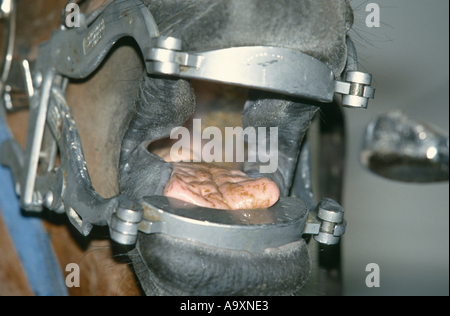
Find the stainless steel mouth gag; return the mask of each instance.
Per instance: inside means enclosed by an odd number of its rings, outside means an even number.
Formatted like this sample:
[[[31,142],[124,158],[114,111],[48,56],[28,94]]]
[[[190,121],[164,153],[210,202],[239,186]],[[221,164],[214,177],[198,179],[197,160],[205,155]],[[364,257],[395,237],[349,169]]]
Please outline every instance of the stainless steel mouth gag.
[[[93,225],[108,225],[112,239],[121,244],[135,244],[139,232],[147,234],[161,233],[180,238],[199,242],[219,248],[260,252],[269,247],[278,247],[301,239],[303,234],[312,234],[317,241],[326,244],[336,244],[345,230],[346,222],[343,218],[344,209],[331,199],[323,199],[316,207],[297,198],[281,198],[271,209],[231,211],[204,208],[162,196],[149,196],[138,202],[120,194],[108,199],[102,198],[93,188],[86,165],[78,130],[65,99],[65,90],[69,79],[85,78],[97,68],[118,39],[127,36],[135,39],[145,59],[147,74],[165,75],[208,80],[275,92],[330,103],[335,94],[342,94],[342,105],[355,108],[367,108],[368,99],[375,97],[370,74],[356,71],[356,55],[352,42],[348,42],[348,66],[343,81],[336,80],[332,71],[322,62],[308,55],[290,49],[263,46],[230,48],[192,54],[182,51],[182,40],[160,36],[157,26],[151,14],[140,0],[110,1],[88,17],[82,16],[80,27],[69,28],[63,25],[60,30],[54,31],[50,40],[40,46],[32,75],[25,76],[27,91],[30,98],[30,115],[25,153],[15,139],[4,142],[0,151],[0,162],[11,168],[22,209],[32,212],[41,212],[44,207],[59,213],[67,213],[71,223],[84,235],[89,235]],[[59,147],[60,165],[55,167],[55,159]]]

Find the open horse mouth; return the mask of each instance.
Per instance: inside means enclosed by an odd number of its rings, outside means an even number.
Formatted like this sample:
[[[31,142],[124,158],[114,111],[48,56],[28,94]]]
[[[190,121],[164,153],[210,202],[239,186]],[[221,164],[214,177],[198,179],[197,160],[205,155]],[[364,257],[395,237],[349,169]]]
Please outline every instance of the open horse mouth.
[[[308,278],[311,265],[311,261],[304,239],[281,247],[267,249],[261,253],[215,248],[198,242],[190,241],[161,234],[148,235],[140,233],[136,247],[129,255],[146,294],[193,295],[289,295],[301,288]],[[181,80],[154,78],[144,75],[141,82],[139,95],[135,103],[136,110],[123,140],[119,176],[120,191],[138,201],[146,196],[159,195],[173,196],[198,205],[223,209],[238,208],[238,203],[247,200],[236,193],[225,193],[220,197],[205,198],[197,191],[204,189],[206,181],[201,181],[206,171],[213,173],[219,170],[228,172],[226,180],[210,177],[209,189],[221,181],[233,184],[231,174],[238,178],[243,188],[250,187],[256,197],[266,194],[261,190],[255,190],[253,186],[262,181],[271,186],[269,195],[273,197],[267,206],[255,197],[248,203],[260,203],[253,208],[263,208],[274,204],[278,200],[279,192],[278,186],[284,188],[283,183],[279,185],[265,177],[252,178],[240,171],[204,164],[188,163],[169,163],[147,150],[148,144],[169,134],[172,129],[182,125],[193,113],[195,104],[193,92],[188,82]],[[238,201],[233,206],[230,202],[233,198]],[[290,107],[296,106],[290,101],[286,101]],[[191,173],[187,176],[182,174],[187,170]],[[296,105],[301,108],[310,105]]]
[[[259,180],[270,186],[269,198],[253,198],[246,204],[243,198],[218,188],[224,183],[211,176],[203,179],[200,174],[206,170],[212,175],[214,166],[188,163],[172,163],[161,158],[147,149],[155,142],[168,137],[173,130],[182,126],[195,112],[195,98],[193,88],[187,80],[144,75],[140,82],[139,93],[133,105],[135,110],[122,142],[119,166],[119,191],[137,201],[147,196],[162,195],[177,197],[194,204],[222,209],[233,209],[243,205],[248,208],[263,208],[273,205],[279,198],[288,197],[303,139],[319,106],[316,102],[255,90],[249,90],[242,110],[242,127],[278,127],[277,167],[275,172],[264,173],[260,172],[263,162],[244,162],[242,171],[228,170],[228,184],[233,183],[230,179],[230,174],[237,176],[248,196],[249,188]],[[129,253],[136,273],[146,294],[153,295],[291,295],[303,286],[310,274],[311,259],[303,239],[279,247],[269,248],[260,253],[217,248],[194,241],[173,237],[163,234],[139,234],[136,248]],[[181,12],[186,15],[200,11],[211,12],[220,9],[227,13],[241,6],[236,1],[228,5],[221,2],[207,5],[207,11],[199,1],[187,6],[176,1],[164,4],[168,14],[156,20],[162,34],[178,37],[188,44],[188,51],[204,50],[243,45],[238,38],[226,38],[231,31],[237,37],[245,35],[245,45],[249,46],[269,44],[288,47],[301,51],[309,50],[291,37],[288,44],[281,42],[275,35],[284,23],[300,24],[304,31],[313,37],[322,32],[322,36],[329,31],[316,29],[318,20],[337,24],[329,27],[340,29],[334,41],[331,55],[321,48],[315,55],[324,54],[323,58],[337,75],[341,73],[346,61],[345,34],[351,24],[348,3],[344,1],[337,6],[339,14],[332,10],[319,9],[324,14],[317,19],[312,16],[301,22],[277,20],[278,27],[258,37],[257,20],[242,26],[240,30],[234,29],[235,18],[225,14],[227,20],[209,30],[225,40],[221,43],[213,43],[198,35],[206,20],[200,19],[185,23],[172,21]],[[303,2],[296,7],[304,17],[319,8],[310,8]],[[242,16],[236,17],[242,24],[250,10],[260,10],[252,5],[242,9]],[[209,182],[208,190],[214,188],[218,194],[208,196],[205,192],[204,181]],[[286,3],[276,9],[283,11],[294,4]],[[252,196],[260,196],[262,190],[256,190]],[[155,8],[149,3],[148,8],[152,13]],[[234,198],[238,201],[234,204],[230,202]]]

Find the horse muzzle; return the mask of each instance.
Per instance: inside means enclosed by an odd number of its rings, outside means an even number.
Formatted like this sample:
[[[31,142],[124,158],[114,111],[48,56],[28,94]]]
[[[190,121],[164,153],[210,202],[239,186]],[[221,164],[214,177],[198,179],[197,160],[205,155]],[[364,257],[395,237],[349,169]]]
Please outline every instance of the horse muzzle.
[[[97,69],[108,52],[119,39],[126,36],[135,39],[145,60],[147,74],[166,78],[199,79],[245,87],[324,103],[331,103],[336,96],[342,96],[342,106],[366,109],[368,100],[374,98],[374,90],[370,85],[372,75],[356,71],[356,51],[348,38],[348,65],[342,81],[338,80],[332,70],[316,58],[291,49],[269,46],[235,47],[196,53],[182,51],[182,41],[176,38],[161,36],[152,15],[140,0],[108,2],[97,11],[84,19],[80,28],[69,28],[63,25],[60,30],[54,32],[49,42],[40,45],[33,78],[26,76],[30,105],[30,117],[25,153],[14,139],[2,144],[0,155],[1,162],[12,169],[22,209],[32,212],[41,212],[45,207],[58,213],[66,213],[72,224],[82,235],[89,235],[93,225],[109,225],[112,240],[120,244],[137,246],[134,253],[143,259],[135,265],[156,266],[149,277],[153,279],[154,288],[146,290],[150,293],[197,294],[274,294],[290,294],[306,281],[311,263],[303,236],[311,235],[322,244],[336,244],[346,228],[343,208],[333,200],[324,199],[316,206],[312,198],[308,145],[302,146],[298,167],[302,174],[303,193],[296,197],[283,197],[271,208],[231,211],[203,208],[171,198],[155,195],[137,197],[120,194],[106,200],[97,194],[90,180],[77,128],[65,99],[65,94],[68,78],[76,79],[85,78]],[[267,272],[266,280],[254,280],[254,270],[260,276]],[[56,147],[59,151],[61,163],[55,168]],[[168,170],[162,170],[160,180],[167,178]],[[242,280],[241,286],[229,285],[237,280]],[[227,271],[220,277],[217,271]],[[130,167],[123,164],[124,172]],[[145,159],[138,155],[136,161]],[[126,10],[131,6],[138,9]],[[274,266],[283,268],[275,271]]]

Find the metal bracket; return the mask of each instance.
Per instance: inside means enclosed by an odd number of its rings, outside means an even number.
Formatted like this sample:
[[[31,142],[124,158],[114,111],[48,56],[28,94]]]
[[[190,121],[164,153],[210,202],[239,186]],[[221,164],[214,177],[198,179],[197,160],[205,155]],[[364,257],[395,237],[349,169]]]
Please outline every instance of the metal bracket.
[[[146,40],[159,34],[152,16],[140,1],[135,0],[126,2],[112,2],[97,19],[90,26],[84,25],[79,28],[65,29],[54,32],[49,42],[45,43],[40,46],[36,63],[34,79],[34,86],[36,91],[30,102],[30,116],[24,166],[25,171],[20,182],[21,190],[21,205],[25,210],[38,211],[42,210],[42,201],[34,188],[37,176],[37,169],[41,154],[41,146],[44,135],[46,118],[52,92],[52,88],[61,77],[78,78],[86,77],[96,69],[116,41],[123,36],[131,36],[137,39],[138,43],[143,45]],[[134,10],[129,11],[132,5]]]
[[[370,74],[357,71],[348,71],[346,74],[345,82],[339,81],[335,81],[335,93],[343,94],[342,105],[344,106],[354,108],[362,108],[366,109],[368,105],[368,100],[374,98],[375,89],[370,86],[372,77]]]
[[[187,240],[191,240],[215,247],[226,249],[249,251],[253,253],[265,251],[264,249],[277,247],[300,240],[305,226],[308,211],[304,203],[300,200],[295,198],[283,197],[272,207],[265,209],[231,210],[210,209],[197,206],[175,199],[162,196],[152,196],[143,198],[144,217],[139,226],[139,231],[147,234],[160,233]]]
[[[335,81],[333,72],[325,64],[313,57],[295,50],[276,47],[257,46],[245,47],[236,47],[197,53],[191,53],[181,52],[182,43],[180,39],[162,36],[152,39],[152,47],[146,52],[147,73],[177,76],[181,78],[207,80],[253,88],[330,103],[335,93],[344,95],[342,102],[343,106],[355,108],[367,108],[368,100],[374,98],[375,89],[370,87],[372,75],[357,71],[347,71],[345,81]]]
[[[25,154],[16,140],[10,140],[3,143],[0,152],[1,163],[12,168],[17,192],[20,196],[22,208],[27,211],[41,212],[44,206],[58,213],[66,212],[72,224],[84,235],[89,234],[93,225],[109,225],[112,239],[122,244],[134,244],[137,237],[137,226],[142,217],[142,207],[125,196],[119,195],[109,199],[101,198],[93,188],[87,169],[77,128],[65,100],[64,93],[68,78],[82,78],[93,72],[98,66],[116,41],[123,36],[133,36],[141,46],[148,44],[148,39],[159,35],[154,19],[140,0],[108,2],[109,6],[102,8],[103,12],[90,25],[86,24],[79,28],[63,29],[54,32],[49,42],[42,44],[39,49],[32,86],[33,90],[28,89],[30,100],[30,116]],[[55,169],[56,143],[60,151],[61,165]]]
[[[274,248],[300,240],[303,235],[312,234],[317,242],[330,245],[337,244],[340,238],[345,232],[346,222],[343,218],[344,209],[336,202],[327,198],[321,200],[314,210],[308,212],[306,205],[300,199],[288,197],[281,197],[277,203],[271,207],[266,209],[234,210],[222,210],[205,208],[172,198],[161,196],[152,196],[143,198],[142,204],[144,211],[142,219],[138,226],[139,231],[146,234],[162,233],[174,237],[198,242],[218,248],[248,251],[254,253],[263,251],[268,248]]]
[[[105,199],[98,195],[93,187],[88,173],[79,135],[76,126],[62,92],[57,87],[53,87],[51,92],[49,109],[46,120],[47,124],[44,136],[43,147],[40,151],[40,173],[36,178],[30,204],[28,204],[28,211],[41,211],[44,206],[53,211],[60,213],[66,212],[71,223],[83,235],[88,235],[94,225],[109,225],[112,239],[121,244],[135,244],[137,237],[137,227],[142,218],[143,211],[141,206],[124,195],[118,195],[109,199]],[[11,168],[16,184],[16,192],[23,197],[22,187],[19,180],[24,176],[25,155],[18,142],[12,139],[2,143],[0,153],[1,163]],[[60,152],[60,166],[55,169],[52,159],[56,154],[55,141],[57,142]]]
[[[345,219],[343,219],[344,209],[338,203],[333,200],[328,198],[323,198],[318,204],[314,210],[310,210],[303,234],[310,234],[314,235],[313,239],[322,244],[333,245],[338,243],[340,238],[345,232],[347,223]]]

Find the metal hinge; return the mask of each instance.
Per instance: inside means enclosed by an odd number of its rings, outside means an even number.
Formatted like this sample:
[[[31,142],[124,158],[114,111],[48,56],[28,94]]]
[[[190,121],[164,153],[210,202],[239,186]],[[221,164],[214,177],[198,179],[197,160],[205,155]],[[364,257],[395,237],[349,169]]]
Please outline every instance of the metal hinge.
[[[179,75],[181,67],[188,67],[199,68],[203,57],[190,54],[184,52],[180,52],[182,47],[182,40],[177,38],[160,36],[151,39],[151,45],[147,52],[147,72],[155,74]]]
[[[306,222],[303,234],[311,234],[316,241],[323,244],[332,245],[337,244],[340,238],[345,232],[347,221],[343,218],[344,210],[338,203],[333,200],[328,198],[323,198],[318,204],[315,209],[310,211]]]
[[[335,93],[341,94],[343,95],[342,102],[342,106],[354,108],[362,108],[366,109],[368,105],[368,100],[374,98],[375,89],[370,86],[372,78],[372,75],[370,74],[357,71],[348,71],[345,78],[345,82],[339,81],[335,81]]]

